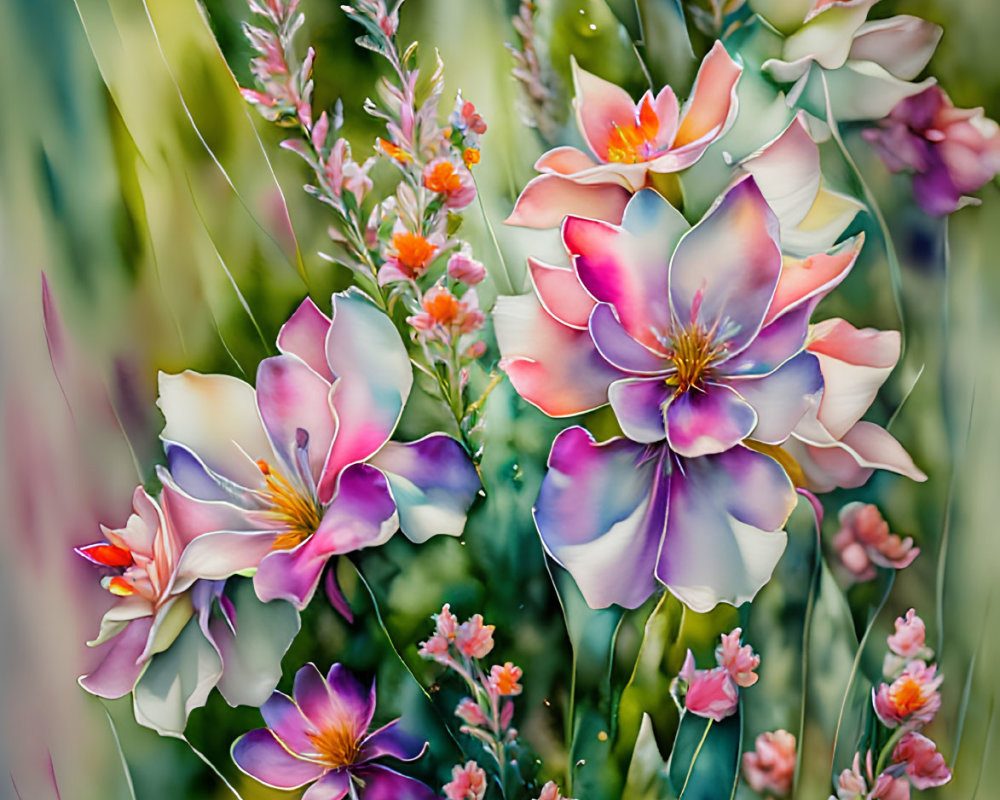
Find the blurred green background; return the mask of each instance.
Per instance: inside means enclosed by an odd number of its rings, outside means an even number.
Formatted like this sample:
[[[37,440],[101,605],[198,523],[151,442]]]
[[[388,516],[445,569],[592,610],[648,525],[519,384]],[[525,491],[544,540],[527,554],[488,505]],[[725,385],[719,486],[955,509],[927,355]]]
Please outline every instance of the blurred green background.
[[[191,368],[252,378],[258,361],[272,352],[276,330],[307,291],[320,301],[347,278],[320,258],[328,222],[324,207],[302,193],[302,163],[276,146],[282,137],[243,103],[226,63],[246,83],[249,54],[238,27],[249,14],[240,0],[0,0],[0,188],[0,379],[3,387],[0,482],[5,521],[0,550],[0,797],[16,786],[23,800],[54,797],[53,774],[64,799],[129,798],[116,732],[139,798],[224,798],[229,793],[183,742],[166,740],[134,724],[127,700],[102,704],[79,689],[74,679],[93,664],[83,642],[94,635],[108,597],[70,548],[97,539],[97,523],[122,524],[135,481],[147,481],[158,458],[155,371]],[[828,511],[850,498],[877,501],[897,533],[914,535],[923,553],[898,579],[858,664],[860,673],[875,674],[892,619],[913,604],[925,619],[946,676],[943,711],[930,730],[956,772],[953,783],[927,795],[945,798],[992,798],[1000,784],[998,701],[997,485],[1000,474],[1000,269],[1000,193],[993,184],[982,190],[983,207],[960,210],[947,224],[923,216],[910,202],[906,177],[890,178],[857,135],[847,140],[884,208],[901,258],[907,352],[873,413],[883,423],[907,397],[891,428],[931,478],[923,486],[881,474],[862,490],[829,499]],[[484,475],[492,499],[477,506],[466,537],[412,549],[401,541],[359,560],[402,658],[392,657],[357,574],[346,561],[340,570],[361,622],[350,628],[321,602],[305,613],[304,632],[286,659],[286,680],[301,662],[338,658],[380,679],[380,716],[402,713],[438,732],[432,746],[444,772],[423,765],[421,777],[441,783],[460,754],[440,725],[455,698],[428,700],[409,671],[429,687],[438,674],[414,655],[435,611],[446,598],[465,616],[480,610],[497,625],[497,659],[519,658],[526,674],[520,728],[555,777],[568,768],[562,723],[570,681],[569,641],[529,514],[552,437],[562,427],[519,402],[505,384],[491,398]],[[524,255],[552,245],[549,238],[500,225],[546,143],[521,121],[506,41],[515,41],[510,0],[407,0],[401,37],[442,51],[450,97],[459,86],[489,123],[477,176],[484,209],[470,208],[463,231],[489,269],[493,294],[524,291]],[[801,697],[809,711],[801,798],[828,794],[833,731],[845,687],[863,704],[864,680],[847,680],[878,586],[847,593],[855,620],[832,579],[820,584],[802,679],[801,624],[811,580],[809,523],[797,515],[778,577],[740,617],[764,659],[760,688],[747,694],[745,744],[766,727],[797,729]],[[1000,117],[1000,14],[992,0],[884,1],[875,12],[917,14],[945,25],[946,35],[931,67],[958,106],[985,105],[989,117]],[[382,65],[351,43],[355,34],[335,3],[302,0],[308,21],[299,42],[317,47],[316,107],[344,100],[347,133],[360,157],[378,130],[360,109]],[[679,665],[678,630],[703,648],[736,612],[703,621],[667,608],[654,618],[662,652],[649,645],[633,690],[621,702],[624,736],[606,776],[577,773],[574,796],[587,800],[587,785],[620,785],[641,709],[652,712],[662,738],[675,726],[662,667]],[[614,14],[628,3],[542,1],[539,24],[560,64],[573,52],[584,65],[639,91],[643,76]],[[885,328],[899,325],[876,230],[849,283],[819,312]],[[228,742],[260,721],[254,709],[230,710],[215,696],[192,720],[188,735],[234,781],[240,780],[228,759]],[[578,691],[599,719],[607,700],[601,662],[578,630]],[[611,681],[629,678],[644,618],[630,615],[621,627]],[[586,616],[586,631],[600,643],[618,617]],[[681,86],[690,74],[664,58],[661,71]],[[49,289],[49,340],[43,327],[43,272]],[[239,782],[244,797],[286,796]],[[407,436],[423,432],[414,413],[403,423]],[[502,256],[492,247],[486,220],[496,229]],[[835,532],[835,514],[828,514],[824,537]],[[850,760],[839,744],[836,769]]]

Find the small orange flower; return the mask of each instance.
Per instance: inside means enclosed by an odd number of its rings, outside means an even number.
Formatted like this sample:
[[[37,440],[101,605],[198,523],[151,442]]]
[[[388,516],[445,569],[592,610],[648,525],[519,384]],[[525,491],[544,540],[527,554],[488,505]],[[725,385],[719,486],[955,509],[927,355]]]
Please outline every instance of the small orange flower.
[[[403,231],[392,235],[392,245],[396,252],[396,259],[401,267],[413,277],[422,274],[434,257],[437,248],[421,235],[407,231]]]
[[[462,157],[465,164],[470,167],[480,162],[480,150],[470,147],[464,149]]]
[[[449,326],[456,322],[461,312],[461,306],[459,300],[444,287],[435,287],[426,293],[422,301],[423,308],[435,323],[445,327]]]
[[[495,665],[491,668],[489,681],[492,688],[501,696],[512,696],[519,695],[522,691],[522,687],[518,682],[522,676],[522,670],[511,662],[506,662],[503,666]]]
[[[382,138],[378,138],[378,143],[384,153],[400,163],[407,163],[412,161],[412,157],[401,148],[393,143]]]
[[[440,161],[424,173],[423,183],[429,189],[437,193],[446,194],[458,191],[461,187],[461,180],[453,165],[446,161]]]

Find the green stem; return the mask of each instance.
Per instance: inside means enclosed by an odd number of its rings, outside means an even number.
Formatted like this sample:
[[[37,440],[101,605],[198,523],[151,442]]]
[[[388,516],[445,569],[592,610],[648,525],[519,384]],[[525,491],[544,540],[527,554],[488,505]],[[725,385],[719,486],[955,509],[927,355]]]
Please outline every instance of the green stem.
[[[877,761],[875,773],[876,778],[881,774],[886,761],[896,744],[908,730],[905,726],[900,725],[892,735],[885,745]]]

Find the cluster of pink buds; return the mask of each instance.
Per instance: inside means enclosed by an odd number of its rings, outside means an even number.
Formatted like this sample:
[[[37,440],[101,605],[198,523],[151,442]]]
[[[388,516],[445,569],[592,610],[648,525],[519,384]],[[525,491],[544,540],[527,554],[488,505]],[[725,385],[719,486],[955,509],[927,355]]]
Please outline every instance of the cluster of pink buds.
[[[461,731],[478,740],[495,759],[503,780],[507,762],[505,750],[516,741],[517,731],[511,725],[514,712],[513,697],[522,693],[522,670],[511,662],[492,665],[487,672],[481,662],[493,649],[493,625],[486,625],[481,614],[475,614],[460,625],[449,604],[445,604],[440,613],[434,615],[435,633],[420,645],[419,654],[424,658],[438,662],[459,675],[469,688],[471,696],[462,697],[454,712],[462,722]],[[452,784],[454,793],[446,795],[454,800],[466,797],[480,799],[480,795],[458,793],[462,787],[479,785],[476,779],[478,766],[471,762],[463,767],[456,767]]]
[[[871,580],[876,577],[876,566],[899,569],[907,567],[919,554],[919,548],[914,547],[912,537],[902,538],[890,532],[889,526],[875,505],[853,502],[843,506],[838,515],[840,528],[833,541],[841,563],[853,580],[859,582]]]
[[[760,657],[754,653],[750,645],[740,645],[741,628],[736,628],[728,634],[723,634],[715,653],[717,666],[711,669],[696,669],[693,653],[689,649],[682,668],[671,690],[681,707],[696,715],[719,721],[733,714],[739,705],[739,687],[750,687],[758,681],[758,675],[753,671],[760,665]]]
[[[243,32],[258,55],[251,62],[251,70],[260,88],[256,90],[246,88],[241,90],[245,99],[254,104],[266,119],[284,125],[300,124],[306,128],[311,128],[311,97],[313,85],[311,79],[314,51],[310,47],[301,63],[296,64],[293,55],[292,40],[304,21],[304,14],[295,13],[300,0],[250,0],[249,5],[251,11],[264,19],[268,27],[255,26],[248,23],[243,24]]]
[[[910,795],[910,786],[922,789],[943,785],[951,779],[951,772],[934,742],[917,731],[931,721],[941,706],[941,697],[938,690],[944,677],[937,674],[936,665],[926,663],[935,656],[925,643],[925,624],[912,608],[905,616],[895,619],[895,632],[886,639],[890,652],[886,657],[883,667],[885,680],[873,692],[873,704],[877,718],[892,734],[883,748],[876,767],[872,770],[872,752],[867,752],[865,774],[860,769],[860,754],[856,755],[852,769],[843,771],[839,777],[837,800],[884,798],[888,800],[906,800]]]

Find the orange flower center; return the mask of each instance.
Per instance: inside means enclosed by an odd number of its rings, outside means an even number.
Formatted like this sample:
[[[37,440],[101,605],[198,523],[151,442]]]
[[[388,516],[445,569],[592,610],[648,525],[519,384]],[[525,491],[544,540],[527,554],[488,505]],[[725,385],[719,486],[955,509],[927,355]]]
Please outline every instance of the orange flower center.
[[[429,174],[424,177],[424,185],[433,192],[444,194],[452,193],[458,191],[461,187],[461,182],[460,177],[451,163],[445,162],[440,162],[433,167]]]
[[[379,138],[378,142],[384,152],[399,163],[406,163],[412,160],[411,156],[405,152],[402,148],[387,140]]]
[[[621,126],[615,123],[608,140],[608,161],[620,163],[637,163],[646,161],[656,155],[654,147],[655,139],[659,129],[659,120],[647,96],[640,105],[638,122]]]
[[[319,755],[319,761],[324,765],[332,769],[338,769],[356,763],[360,750],[359,743],[352,729],[348,726],[343,726],[326,728],[318,734],[308,734],[309,738]]]
[[[922,683],[909,676],[905,676],[890,689],[889,697],[897,713],[901,717],[907,716],[920,709],[926,703]]]
[[[724,350],[726,346],[714,343],[712,333],[694,324],[679,331],[672,340],[669,354],[676,371],[665,380],[667,384],[676,387],[676,393],[680,394],[692,388],[698,389],[709,372],[712,361]]]
[[[396,252],[397,259],[401,265],[413,273],[418,274],[425,270],[435,254],[436,248],[421,235],[409,232],[402,232],[392,235],[392,245]]]
[[[461,312],[461,306],[459,300],[447,290],[429,291],[423,299],[422,306],[429,316],[438,324],[444,327],[450,326],[456,322]]]
[[[463,151],[463,160],[466,166],[471,166],[479,163],[481,158],[479,149],[469,147]]]
[[[265,478],[265,487],[261,493],[270,504],[270,508],[265,513],[281,524],[285,529],[276,539],[272,546],[274,550],[291,549],[307,539],[318,529],[321,516],[314,500],[294,487],[283,475],[272,470],[266,461],[260,460],[257,464]]]

